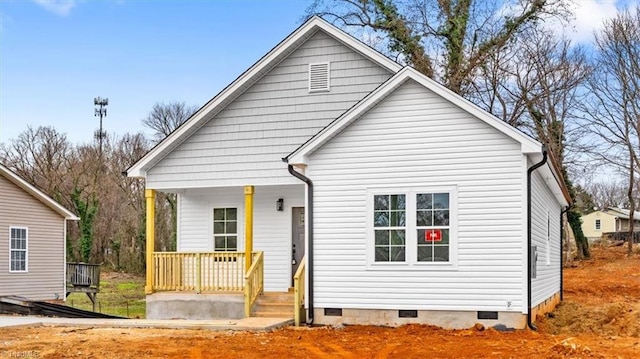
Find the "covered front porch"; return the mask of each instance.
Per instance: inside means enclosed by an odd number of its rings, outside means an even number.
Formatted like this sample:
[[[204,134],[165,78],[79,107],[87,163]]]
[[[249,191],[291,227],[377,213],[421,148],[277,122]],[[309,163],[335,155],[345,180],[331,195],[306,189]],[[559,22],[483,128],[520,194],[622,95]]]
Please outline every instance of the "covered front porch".
[[[283,284],[282,276],[287,274],[272,275],[271,287],[277,284],[276,293],[265,284],[269,279],[269,273],[279,273],[295,259],[295,243],[293,253],[283,251],[292,245],[290,238],[265,238],[258,235],[258,246],[254,247],[255,239],[254,216],[258,218],[258,230],[283,222],[283,197],[273,201],[269,192],[287,195],[287,188],[275,190],[271,188],[264,189],[256,207],[254,186],[244,186],[241,197],[235,190],[193,191],[182,196],[183,212],[190,213],[196,208],[202,207],[201,213],[188,219],[178,216],[178,226],[187,227],[189,220],[194,222],[194,217],[215,222],[204,226],[214,236],[196,241],[178,230],[178,250],[174,252],[146,251],[146,271],[147,317],[159,319],[181,318],[186,319],[234,319],[253,316],[265,316],[265,298],[275,298],[274,294],[278,294],[279,306],[286,306],[298,324],[303,320],[305,267],[302,260],[303,252],[296,253],[300,256],[296,267],[291,269],[290,280]],[[216,228],[220,227],[215,214],[220,208],[233,209],[232,220],[224,225],[231,229],[226,237],[227,248],[220,250],[216,247]],[[147,189],[145,193],[147,202],[147,248],[155,248],[155,190]],[[289,232],[292,224],[287,220],[287,228],[282,232]],[[294,209],[290,208],[288,218],[293,218]],[[279,316],[283,313],[267,310]],[[271,260],[265,269],[268,255]],[[274,205],[266,208],[267,201]],[[195,248],[193,243],[199,244],[200,248]],[[273,243],[277,240],[284,243]]]

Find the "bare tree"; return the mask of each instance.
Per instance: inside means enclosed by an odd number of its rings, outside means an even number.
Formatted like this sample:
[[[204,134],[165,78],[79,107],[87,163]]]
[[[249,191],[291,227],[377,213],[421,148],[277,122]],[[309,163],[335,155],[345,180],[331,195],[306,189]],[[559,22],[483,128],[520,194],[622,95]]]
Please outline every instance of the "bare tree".
[[[593,199],[593,206],[599,209],[605,209],[609,207],[618,207],[627,208],[628,206],[627,187],[625,183],[618,181],[607,181],[601,180],[596,182],[588,182],[584,184],[584,191],[590,194]]]
[[[633,11],[623,11],[614,18],[605,22],[603,30],[596,35],[597,57],[595,61],[598,71],[595,71],[590,83],[591,100],[587,104],[586,111],[592,129],[603,141],[599,152],[601,160],[625,170],[627,174],[627,197],[630,213],[628,253],[632,254],[632,242],[634,227],[633,217],[636,207],[635,193],[636,177],[640,163],[640,36],[640,7]]]
[[[307,9],[307,16],[318,14],[330,20],[337,21],[351,28],[367,28],[384,34],[387,39],[385,43],[389,51],[389,55],[415,68],[426,75],[437,80],[456,93],[465,95],[469,89],[472,76],[478,67],[486,63],[487,59],[519,36],[526,29],[538,26],[540,20],[551,17],[566,18],[569,14],[566,0],[540,0],[511,2],[467,0],[317,0]]]
[[[584,134],[584,130],[578,123],[579,105],[584,97],[582,89],[591,71],[585,56],[580,47],[574,47],[568,39],[559,38],[551,32],[538,29],[529,29],[523,35],[515,48],[517,52],[512,63],[513,72],[511,74],[518,97],[514,101],[522,106],[525,111],[520,121],[536,138],[544,144],[552,155],[550,160],[555,162],[563,170],[561,174],[572,198],[576,198],[575,190],[566,170],[567,166],[565,146],[580,143],[580,139]],[[589,258],[590,254],[587,237],[582,232],[580,214],[575,206],[567,212],[568,221],[574,233],[579,258]],[[572,141],[567,141],[567,136],[573,136]]]
[[[0,146],[0,160],[19,175],[29,182],[65,205],[71,204],[63,198],[63,194],[68,192],[66,188],[66,179],[71,167],[73,148],[64,134],[59,133],[52,127],[39,127],[35,129],[29,126],[26,131],[19,134],[17,138],[10,140],[8,144]]]
[[[187,105],[183,102],[172,102],[168,103],[155,103],[150,113],[144,118],[142,120],[143,125],[154,131],[153,135],[156,142],[159,142],[171,133],[189,118],[198,110],[198,106]]]

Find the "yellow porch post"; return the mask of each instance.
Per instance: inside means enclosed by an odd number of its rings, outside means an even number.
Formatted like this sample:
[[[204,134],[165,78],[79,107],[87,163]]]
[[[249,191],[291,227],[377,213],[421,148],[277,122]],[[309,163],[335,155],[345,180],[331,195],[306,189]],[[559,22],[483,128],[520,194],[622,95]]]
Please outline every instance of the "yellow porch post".
[[[155,246],[155,190],[151,189],[145,189],[146,207],[146,278],[145,293],[149,294],[153,293],[153,254]]]
[[[244,186],[245,202],[245,267],[245,274],[251,266],[252,262],[253,242],[253,202],[254,186]]]

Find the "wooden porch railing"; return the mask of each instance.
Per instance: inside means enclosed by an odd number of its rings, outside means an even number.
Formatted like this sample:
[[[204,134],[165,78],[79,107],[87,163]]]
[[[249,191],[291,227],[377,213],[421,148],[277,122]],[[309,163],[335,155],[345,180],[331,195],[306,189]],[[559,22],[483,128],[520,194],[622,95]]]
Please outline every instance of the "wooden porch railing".
[[[198,293],[210,291],[242,292],[244,288],[244,266],[245,256],[244,252],[153,252],[153,291],[194,291]]]
[[[254,254],[253,262],[251,266],[244,277],[244,293],[245,313],[245,317],[250,317],[252,308],[258,295],[262,294],[264,290],[264,253],[259,251],[256,257]]]
[[[301,261],[299,266],[294,276],[294,318],[294,322],[295,326],[300,326],[301,322],[305,320],[305,311],[304,306],[305,296],[305,283],[306,261],[306,255]]]

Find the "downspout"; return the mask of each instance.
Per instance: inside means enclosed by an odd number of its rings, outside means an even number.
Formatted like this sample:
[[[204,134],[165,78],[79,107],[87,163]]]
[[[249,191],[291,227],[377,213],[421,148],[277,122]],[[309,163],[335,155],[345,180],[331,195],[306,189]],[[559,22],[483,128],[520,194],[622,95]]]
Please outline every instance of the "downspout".
[[[531,259],[532,255],[531,249],[532,243],[532,228],[531,221],[532,223],[531,196],[531,178],[533,171],[542,166],[547,162],[547,151],[545,145],[542,148],[542,153],[543,157],[541,161],[533,165],[528,169],[527,174],[527,249],[527,297],[528,301],[527,324],[528,327],[533,330],[537,330],[537,328],[532,321],[532,281],[531,274],[532,263]]]
[[[561,211],[560,216],[560,299],[562,302],[563,298],[563,273],[564,257],[563,244],[564,246],[563,215],[567,213],[571,207],[572,206],[568,205]]]
[[[313,182],[307,177],[295,170],[291,164],[288,164],[288,170],[290,174],[306,183],[307,187],[308,208],[306,209],[307,213],[308,229],[307,263],[308,277],[308,295],[309,309],[307,325],[312,325],[314,320],[314,305],[313,296],[314,290],[313,271],[314,267],[313,262],[313,206]],[[286,158],[282,160],[286,163]]]

